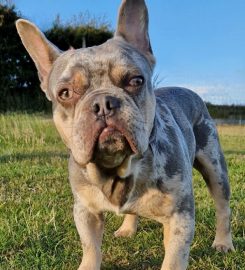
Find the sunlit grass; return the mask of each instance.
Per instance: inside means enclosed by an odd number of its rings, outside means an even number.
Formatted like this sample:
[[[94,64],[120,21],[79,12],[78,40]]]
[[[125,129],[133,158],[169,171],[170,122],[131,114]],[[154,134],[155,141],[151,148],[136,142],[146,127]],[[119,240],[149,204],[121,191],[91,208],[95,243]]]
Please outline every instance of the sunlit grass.
[[[44,115],[11,114],[13,115],[0,115],[0,270],[19,269],[46,269],[68,270],[77,269],[82,255],[79,238],[74,225],[72,214],[73,199],[68,181],[67,166],[67,151],[55,129],[51,118]],[[225,126],[218,128],[229,168],[229,172],[232,189],[232,196],[231,203],[233,210],[232,227],[236,252],[225,255],[214,252],[210,247],[214,237],[214,212],[213,205],[204,183],[199,174],[194,173],[194,186],[196,202],[196,233],[191,249],[189,270],[245,270],[245,240],[244,236],[245,218],[245,127],[234,126],[230,127]],[[162,247],[162,229],[160,224],[142,218],[136,236],[129,239],[115,239],[112,232],[120,226],[122,218],[108,212],[106,216],[106,226],[103,244],[103,260],[102,269],[125,270],[160,269],[164,253]]]

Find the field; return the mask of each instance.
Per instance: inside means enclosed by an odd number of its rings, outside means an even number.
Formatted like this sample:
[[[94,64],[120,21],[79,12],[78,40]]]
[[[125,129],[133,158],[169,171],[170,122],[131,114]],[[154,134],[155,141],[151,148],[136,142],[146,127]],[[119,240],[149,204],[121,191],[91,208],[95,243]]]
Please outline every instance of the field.
[[[79,238],[74,225],[72,214],[73,199],[68,181],[67,168],[67,152],[56,131],[50,118],[42,115],[9,114],[11,115],[0,115],[0,270],[20,269],[27,270],[59,270],[68,270],[77,269],[82,255]],[[245,126],[224,126],[218,128],[228,165],[232,191],[231,206],[233,211],[232,226],[236,251],[225,255],[216,252],[210,248],[214,237],[214,212],[213,205],[201,176],[194,171],[194,185],[196,205],[196,229],[195,236],[191,249],[189,270],[245,270]],[[106,225],[103,246],[103,259],[102,270],[133,270],[160,269],[163,256],[162,241],[162,230],[160,224],[142,218],[136,236],[129,239],[118,239],[113,237],[113,233],[120,225],[123,217],[117,217],[110,213],[106,213]]]

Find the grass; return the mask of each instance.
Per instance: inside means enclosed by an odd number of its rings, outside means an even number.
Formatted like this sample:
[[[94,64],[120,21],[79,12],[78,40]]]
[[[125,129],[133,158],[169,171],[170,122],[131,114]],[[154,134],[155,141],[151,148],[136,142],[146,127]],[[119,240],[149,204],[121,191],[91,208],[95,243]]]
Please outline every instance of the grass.
[[[0,116],[0,270],[58,269],[70,270],[78,268],[82,253],[79,238],[74,225],[72,214],[73,199],[67,177],[67,152],[54,127],[51,119],[43,115],[8,114]],[[245,127],[234,126],[230,127],[224,126],[218,128],[228,164],[232,191],[231,205],[233,210],[232,227],[236,252],[225,255],[213,251],[210,247],[214,237],[214,212],[213,205],[201,176],[194,172],[194,185],[196,204],[196,233],[191,249],[189,270],[240,270],[245,269],[245,164]],[[103,260],[102,269],[109,270],[126,270],[159,269],[163,258],[162,239],[162,230],[160,224],[146,219],[141,219],[138,231],[135,237],[128,239],[115,239],[112,234],[120,225],[123,217],[117,217],[110,213],[106,213],[106,226],[103,244]]]

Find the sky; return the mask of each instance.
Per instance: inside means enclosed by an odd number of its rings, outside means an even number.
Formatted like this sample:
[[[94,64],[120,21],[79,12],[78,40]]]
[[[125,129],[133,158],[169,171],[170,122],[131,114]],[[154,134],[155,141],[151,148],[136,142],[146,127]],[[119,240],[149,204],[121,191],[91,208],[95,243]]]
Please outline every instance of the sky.
[[[157,61],[155,72],[159,86],[181,86],[189,88],[195,91],[206,101],[216,104],[245,104],[245,0],[146,0],[149,12],[150,24],[149,30],[153,51]],[[120,0],[43,0],[39,1],[27,0],[13,0],[17,10],[21,12],[23,17],[32,21],[42,30],[48,30],[58,13],[63,22],[69,21],[73,16],[83,12],[89,12],[91,16],[104,17],[111,24],[111,29],[115,30]]]

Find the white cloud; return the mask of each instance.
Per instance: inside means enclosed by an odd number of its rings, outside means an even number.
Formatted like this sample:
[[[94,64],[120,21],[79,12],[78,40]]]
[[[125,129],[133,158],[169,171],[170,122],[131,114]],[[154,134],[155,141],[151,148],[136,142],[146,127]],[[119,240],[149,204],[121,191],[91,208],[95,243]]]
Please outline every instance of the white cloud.
[[[214,104],[240,104],[245,105],[245,82],[244,78],[239,78],[236,80],[229,78],[231,77],[216,78],[212,77],[208,77],[202,80],[191,80],[190,76],[183,77],[183,75],[175,74],[168,73],[167,71],[157,71],[155,76],[157,77],[157,82],[156,87],[173,86],[178,86],[187,88],[192,90],[201,96],[204,101],[213,103]]]
[[[232,86],[228,85],[216,84],[212,85],[206,84],[186,84],[184,83],[180,85],[187,88],[188,88],[199,94],[204,101],[213,103],[214,104],[245,104],[245,87],[241,85],[234,85]]]

